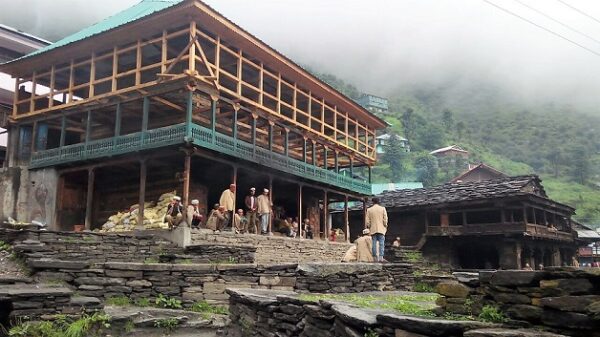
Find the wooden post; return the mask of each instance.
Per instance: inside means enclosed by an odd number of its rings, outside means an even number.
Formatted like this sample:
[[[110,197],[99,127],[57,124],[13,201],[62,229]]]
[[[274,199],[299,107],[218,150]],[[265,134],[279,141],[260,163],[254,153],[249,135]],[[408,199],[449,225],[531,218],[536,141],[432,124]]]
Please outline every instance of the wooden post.
[[[121,130],[121,117],[122,111],[121,104],[119,101],[116,106],[115,126],[114,133],[115,137],[116,137],[120,136]]]
[[[334,160],[335,172],[338,173],[339,173],[339,154],[337,150],[335,150],[334,153]]]
[[[185,135],[186,135],[188,141],[193,141],[192,138],[192,134],[191,130],[192,126],[193,104],[193,91],[189,90],[188,93],[186,103],[186,131]]]
[[[303,215],[302,208],[303,207],[302,198],[303,192],[302,194],[303,185],[299,183],[298,188],[298,234],[298,238],[302,238],[302,226],[303,222],[302,215]]]
[[[255,155],[256,149],[256,134],[257,120],[258,116],[254,114],[252,114],[252,121],[251,132],[251,136],[253,151],[253,155]]]
[[[289,130],[288,128],[284,128],[285,137],[284,140],[284,155],[287,157],[289,154]]]
[[[323,201],[324,224],[323,231],[327,241],[329,241],[329,233],[328,212],[328,197],[327,192],[328,191],[324,190]]]
[[[66,131],[66,115],[63,114],[61,118],[61,130],[59,147],[63,147],[65,145]]]
[[[234,183],[236,186],[236,190],[235,195],[236,193],[236,197],[234,197],[234,203],[233,212],[231,222],[232,226],[233,224],[233,216],[235,215],[236,211],[237,191],[237,185],[238,169],[237,165],[233,165],[232,180],[231,180],[233,185]]]
[[[139,205],[138,212],[138,219],[136,229],[139,230],[143,230],[144,228],[143,224],[144,216],[144,207],[146,187],[147,165],[146,159],[142,159],[140,162],[140,185],[138,205]]]
[[[318,166],[316,152],[316,142],[313,141],[312,144],[312,163],[314,166]]]
[[[94,168],[88,168],[88,179],[87,192],[86,201],[85,224],[85,230],[91,230],[92,219],[93,201],[94,186],[95,176]]]
[[[270,121],[269,122],[268,137],[269,137],[268,141],[268,145],[269,151],[271,151],[272,153],[273,147],[273,135],[274,123]]]
[[[212,97],[211,104],[211,121],[212,141],[214,145],[215,139],[216,126],[217,98],[213,97]]]
[[[87,144],[89,143],[90,139],[91,127],[91,123],[92,117],[91,110],[87,110],[86,126],[85,137],[85,141],[86,147],[87,149]]]
[[[145,136],[145,132],[146,132],[148,128],[149,110],[150,103],[149,99],[146,95],[143,99],[143,105],[142,132],[142,140],[144,140]]]
[[[350,243],[350,231],[349,220],[348,201],[348,195],[345,195],[344,214],[344,219],[346,231],[346,242]]]
[[[303,138],[303,154],[302,159],[303,157],[303,162],[306,163],[307,161],[307,139],[305,138]]]
[[[367,197],[363,198],[363,224],[364,228],[367,228],[366,220],[367,210]]]
[[[191,150],[186,149],[185,152],[184,162],[183,183],[183,201],[184,209],[190,204],[189,201],[190,182],[191,166]],[[187,219],[188,225],[192,224],[191,223],[191,219]]]
[[[349,157],[350,165],[350,178],[353,178],[354,175],[353,174],[354,168],[353,157]]]
[[[369,165],[368,168],[368,180],[369,184],[372,184],[372,166]]]
[[[327,170],[328,168],[328,151],[326,146],[324,146],[324,169]]]
[[[232,136],[234,140],[234,143],[238,142],[237,141],[238,131],[237,129],[238,113],[239,108],[236,104],[234,107],[234,110],[232,122]]]
[[[269,175],[269,200],[272,206],[273,202],[273,180],[272,175]],[[270,235],[272,232],[272,222],[274,215],[273,211],[273,207],[271,207],[271,213],[269,219],[268,231]]]

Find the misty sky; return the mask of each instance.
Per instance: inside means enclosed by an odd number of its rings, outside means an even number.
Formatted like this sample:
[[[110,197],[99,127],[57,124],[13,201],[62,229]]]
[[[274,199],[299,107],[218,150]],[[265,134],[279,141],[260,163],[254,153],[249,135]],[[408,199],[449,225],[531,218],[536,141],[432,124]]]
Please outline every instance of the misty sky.
[[[600,57],[507,14],[481,0],[254,0],[208,0],[209,4],[226,16],[300,64],[335,74],[356,84],[362,90],[385,96],[396,89],[427,85],[442,85],[459,86],[476,83],[489,82],[509,91],[514,97],[573,104],[594,110],[600,102]],[[0,22],[52,40],[86,26],[133,4],[139,0],[0,0]],[[570,9],[556,0],[519,0],[587,34],[600,42],[600,23]],[[490,0],[521,15],[600,53],[600,43],[574,33],[512,0]],[[563,0],[594,17],[600,20],[600,2],[591,0]]]

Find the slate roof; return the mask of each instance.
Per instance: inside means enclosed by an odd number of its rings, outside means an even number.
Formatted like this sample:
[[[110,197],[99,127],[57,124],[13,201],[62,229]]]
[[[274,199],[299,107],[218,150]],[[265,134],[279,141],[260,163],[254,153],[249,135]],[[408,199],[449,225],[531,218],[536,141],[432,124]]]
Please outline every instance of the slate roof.
[[[457,182],[462,179],[466,176],[473,172],[477,170],[486,170],[497,176],[501,177],[502,176],[506,177],[507,175],[504,173],[490,166],[483,163],[474,166],[468,170],[456,177],[449,181],[452,182]]]
[[[402,208],[420,206],[428,206],[440,204],[454,203],[521,196],[535,196],[546,199],[548,198],[541,184],[541,179],[535,175],[527,175],[525,176],[516,176],[484,181],[455,183],[448,183],[434,187],[406,190],[386,191],[379,196],[382,205],[388,208]]]
[[[432,155],[446,152],[451,150],[459,152],[467,153],[469,152],[461,148],[456,145],[452,145],[446,147],[440,148],[430,152]]]

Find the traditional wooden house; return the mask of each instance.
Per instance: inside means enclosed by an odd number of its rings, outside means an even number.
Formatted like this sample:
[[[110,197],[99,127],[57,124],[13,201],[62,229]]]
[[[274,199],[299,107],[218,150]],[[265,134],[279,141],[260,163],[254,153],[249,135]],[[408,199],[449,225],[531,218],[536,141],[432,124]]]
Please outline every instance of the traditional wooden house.
[[[571,216],[575,213],[573,208],[549,199],[538,176],[517,176],[492,180],[458,183],[449,183],[435,187],[407,190],[387,191],[379,195],[382,205],[388,209],[389,225],[386,240],[390,245],[395,237],[400,237],[402,245],[420,249],[425,257],[432,261],[458,268],[474,269],[489,268],[519,269],[528,264],[532,267],[570,264],[577,249],[576,234],[572,227]],[[353,238],[360,229],[359,221],[363,211],[352,212],[351,221]]]
[[[509,176],[490,166],[483,163],[479,163],[481,164],[473,165],[469,164],[469,169],[451,180],[450,181],[451,183],[462,182],[481,181],[501,178]]]
[[[430,154],[438,158],[445,158],[450,157],[454,158],[459,157],[465,159],[467,159],[469,155],[468,151],[465,150],[456,145],[451,145],[453,146],[449,146],[442,148],[440,148],[430,152]]]
[[[55,43],[0,67],[17,79],[13,108],[10,118],[10,166],[28,165],[39,208],[27,217],[40,216],[57,229],[71,229],[76,223],[92,229],[102,224],[108,216],[133,204],[139,204],[138,224],[144,220],[144,209],[162,193],[175,190],[187,205],[189,199],[200,199],[202,208],[218,201],[220,193],[231,183],[238,183],[237,204],[241,205],[250,187],[271,189],[273,202],[285,210],[286,216],[312,217],[324,236],[329,229],[323,225],[328,208],[322,205],[335,201],[361,200],[370,193],[370,183],[338,172],[343,168],[349,171],[362,170],[365,177],[376,160],[375,132],[385,127],[385,122],[314,76],[202,2],[193,0],[145,0],[132,7]]]

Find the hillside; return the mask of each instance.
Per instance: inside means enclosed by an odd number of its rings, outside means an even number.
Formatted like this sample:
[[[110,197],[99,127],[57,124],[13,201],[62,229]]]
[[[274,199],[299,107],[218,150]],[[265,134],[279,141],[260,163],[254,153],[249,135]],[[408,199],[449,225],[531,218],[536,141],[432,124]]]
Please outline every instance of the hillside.
[[[401,135],[409,140],[412,152],[404,153],[391,144],[388,148],[390,155],[382,156],[373,171],[374,180],[380,182],[393,180],[422,181],[425,186],[443,183],[465,170],[466,162],[449,163],[439,162],[427,153],[440,147],[456,144],[470,152],[469,162],[484,162],[510,175],[533,173],[540,175],[549,197],[577,208],[576,219],[594,227],[600,227],[600,117],[579,111],[575,107],[546,103],[521,103],[512,101],[506,94],[482,83],[477,83],[468,88],[416,88],[411,91],[401,90],[389,95],[390,112],[382,117],[391,125],[388,131]],[[315,73],[323,80],[352,98],[360,97],[361,92],[358,88],[332,75]]]

